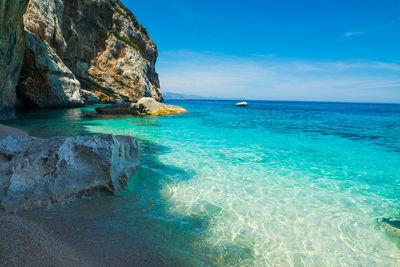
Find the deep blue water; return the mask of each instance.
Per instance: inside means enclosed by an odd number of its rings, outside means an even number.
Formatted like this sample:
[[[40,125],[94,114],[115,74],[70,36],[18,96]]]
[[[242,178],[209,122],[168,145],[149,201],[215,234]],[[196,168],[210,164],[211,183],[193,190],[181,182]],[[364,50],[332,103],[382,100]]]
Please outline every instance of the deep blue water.
[[[122,258],[134,255],[135,259],[157,258],[162,264],[205,265],[342,266],[400,266],[400,245],[380,228],[377,218],[400,216],[400,105],[380,104],[250,101],[248,107],[235,107],[235,101],[199,101],[177,100],[167,102],[182,106],[190,112],[182,115],[142,117],[122,116],[94,116],[93,107],[61,110],[45,110],[21,112],[18,120],[6,123],[27,130],[38,136],[67,135],[71,136],[98,133],[132,135],[140,140],[143,165],[129,192],[119,197],[106,196],[69,205],[63,208],[45,211],[42,215],[51,220],[66,221],[86,229],[82,246],[105,243],[112,248],[119,248],[115,254]],[[82,233],[71,229],[70,238],[78,240]]]

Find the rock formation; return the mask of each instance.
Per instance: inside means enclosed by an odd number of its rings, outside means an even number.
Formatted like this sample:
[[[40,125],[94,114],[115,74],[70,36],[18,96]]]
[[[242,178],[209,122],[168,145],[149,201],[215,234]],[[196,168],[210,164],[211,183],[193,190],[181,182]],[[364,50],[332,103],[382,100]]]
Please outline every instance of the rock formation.
[[[55,137],[48,139],[42,139],[31,137],[9,137],[0,139],[0,208],[5,210],[28,209],[38,207],[45,207],[50,204],[64,202],[98,190],[107,190],[115,193],[124,189],[139,167],[138,148],[137,140],[129,136],[97,135],[81,137]]]
[[[157,55],[157,50],[143,26],[139,25],[135,17],[120,1],[112,0],[78,0],[74,1],[64,0],[31,0],[24,18],[25,29],[28,34],[39,36],[43,43],[47,45],[47,51],[42,48],[38,51],[39,40],[31,41],[27,38],[27,48],[24,62],[22,79],[18,91],[41,93],[46,90],[37,90],[35,84],[29,84],[30,80],[36,81],[41,80],[45,82],[44,88],[48,88],[48,94],[56,95],[59,99],[50,99],[47,104],[59,106],[61,102],[56,100],[65,99],[66,105],[78,104],[83,100],[80,88],[92,92],[98,97],[104,100],[115,101],[136,101],[144,96],[151,96],[162,101],[158,77],[155,71],[155,66]],[[65,88],[67,98],[58,88]],[[38,66],[37,62],[45,62],[44,66]],[[49,60],[41,60],[36,57],[42,57]],[[51,69],[55,65],[59,67],[55,70]],[[32,60],[32,53],[36,59]],[[32,101],[37,105],[37,101]]]
[[[24,13],[28,4],[28,0],[0,0],[0,119],[6,119],[13,116],[13,109],[16,102],[16,98],[15,87],[17,83],[21,67],[24,51],[23,28],[23,21],[22,16]]]
[[[162,103],[158,102],[154,99],[149,97],[145,97],[141,99],[136,103],[123,102],[107,106],[95,108],[97,112],[103,114],[123,114],[144,115],[162,115],[184,113],[188,112],[183,108],[178,106],[172,105],[166,105]]]
[[[27,50],[25,51],[24,60],[19,83],[17,89],[17,93],[24,106],[39,107],[61,107],[78,106],[84,104],[84,99],[81,90],[81,85],[74,75],[65,65],[52,48],[39,36],[25,31],[25,38]]]
[[[100,101],[118,102],[127,101],[136,101],[145,96],[149,96],[162,101],[158,75],[155,70],[156,59],[158,55],[157,48],[143,26],[139,24],[134,15],[118,0],[30,0],[28,6],[28,0],[0,0],[0,113],[4,114],[16,105],[20,107],[66,107],[94,103]]]

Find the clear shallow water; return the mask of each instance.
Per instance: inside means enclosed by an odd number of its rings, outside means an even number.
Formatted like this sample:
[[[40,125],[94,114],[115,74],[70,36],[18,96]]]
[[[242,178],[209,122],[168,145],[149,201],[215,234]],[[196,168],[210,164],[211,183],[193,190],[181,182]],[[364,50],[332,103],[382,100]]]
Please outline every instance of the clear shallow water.
[[[26,129],[39,136],[105,133],[131,135],[140,139],[143,165],[139,175],[132,184],[129,192],[119,197],[105,196],[72,204],[62,208],[39,212],[48,221],[71,225],[66,238],[85,249],[100,251],[107,247],[109,261],[120,261],[172,265],[209,265],[334,266],[400,266],[400,246],[379,228],[376,218],[400,216],[400,105],[287,102],[250,102],[248,107],[234,107],[234,101],[169,101],[189,109],[189,114],[173,116],[141,117],[122,116],[112,119],[105,117],[94,118],[89,115],[94,107],[64,110],[50,110],[20,113],[20,119],[6,124]]]

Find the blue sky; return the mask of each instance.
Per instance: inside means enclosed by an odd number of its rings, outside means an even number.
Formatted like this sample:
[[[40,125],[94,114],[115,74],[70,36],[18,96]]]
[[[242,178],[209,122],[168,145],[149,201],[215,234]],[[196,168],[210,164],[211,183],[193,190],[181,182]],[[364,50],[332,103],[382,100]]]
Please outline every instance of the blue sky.
[[[263,1],[259,0],[181,1],[132,1],[122,0],[134,12],[140,23],[144,24],[158,47],[160,56],[157,65],[163,91],[229,98],[288,100],[355,101],[360,102],[400,102],[400,1],[340,0]]]

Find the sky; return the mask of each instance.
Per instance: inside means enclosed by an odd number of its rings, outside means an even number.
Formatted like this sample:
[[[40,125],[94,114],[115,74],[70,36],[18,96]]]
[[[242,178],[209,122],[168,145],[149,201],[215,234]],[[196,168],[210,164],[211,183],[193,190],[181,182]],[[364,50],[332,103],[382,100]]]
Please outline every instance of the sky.
[[[138,19],[147,29],[158,48],[159,56],[156,67],[160,77],[162,91],[225,98],[276,100],[369,102],[387,102],[400,103],[400,0],[291,0],[246,0],[216,0],[212,1],[172,0],[133,1],[121,0],[125,5],[131,9]]]

